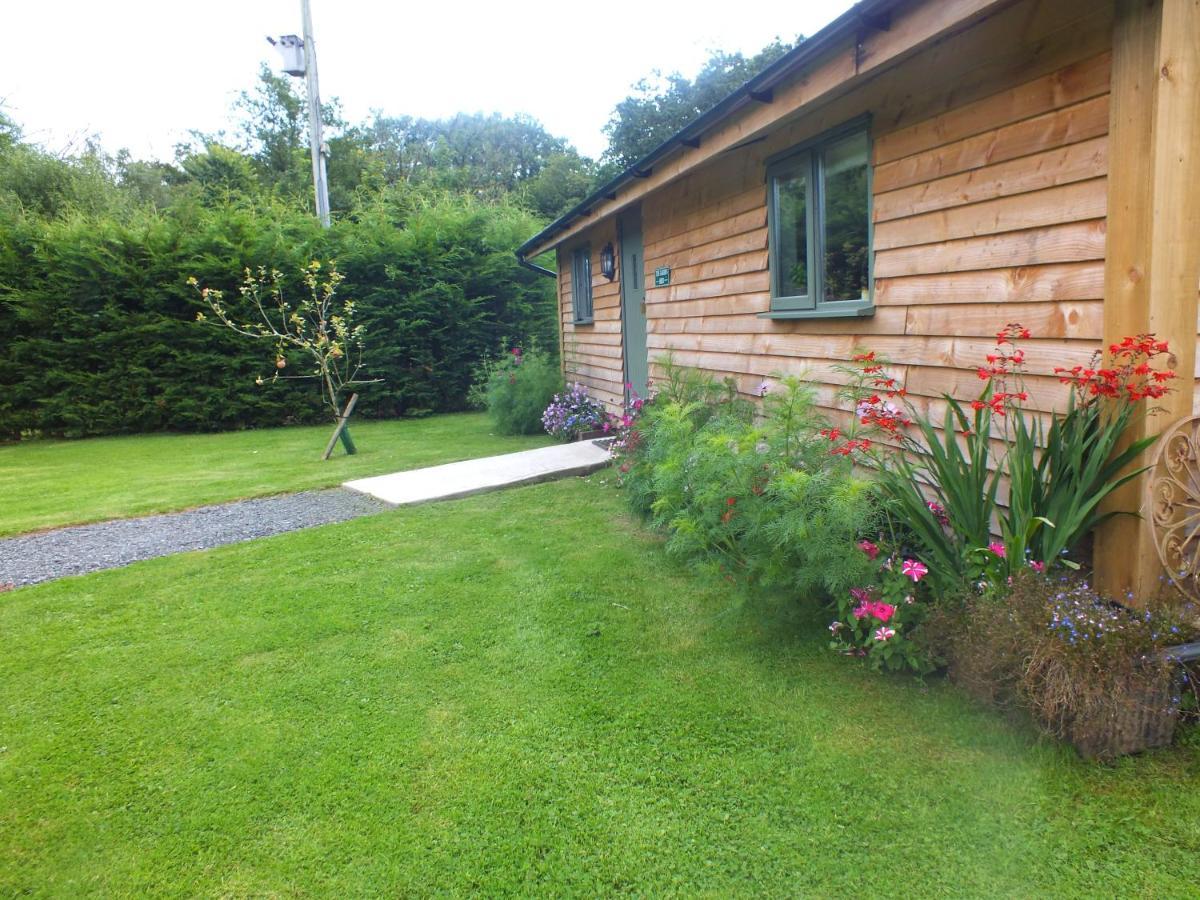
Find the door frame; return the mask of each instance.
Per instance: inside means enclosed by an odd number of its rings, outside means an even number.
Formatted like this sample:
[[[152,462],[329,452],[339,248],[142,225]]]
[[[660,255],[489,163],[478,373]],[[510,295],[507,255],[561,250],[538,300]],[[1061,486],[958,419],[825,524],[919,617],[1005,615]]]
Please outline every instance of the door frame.
[[[630,371],[630,348],[629,343],[630,325],[627,311],[626,286],[629,273],[625,271],[625,237],[624,218],[637,215],[639,227],[641,267],[642,271],[634,275],[641,278],[642,302],[641,327],[645,330],[649,320],[644,311],[645,302],[644,233],[641,204],[635,204],[616,214],[616,228],[620,262],[620,290],[622,369],[623,374],[622,393],[626,403],[630,398],[630,388],[626,386],[633,383],[633,377]],[[642,392],[648,393],[650,366],[647,346],[645,365],[647,384],[642,386],[639,396],[644,396]]]

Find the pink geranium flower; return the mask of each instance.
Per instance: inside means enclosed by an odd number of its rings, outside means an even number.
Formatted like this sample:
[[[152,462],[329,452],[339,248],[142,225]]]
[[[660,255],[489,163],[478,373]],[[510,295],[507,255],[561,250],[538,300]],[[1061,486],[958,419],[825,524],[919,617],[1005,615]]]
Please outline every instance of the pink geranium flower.
[[[895,630],[889,627],[884,626],[877,629],[874,633],[874,639],[881,642],[886,641],[896,634]]]
[[[907,559],[902,562],[902,574],[912,579],[915,583],[919,581],[928,574],[928,568],[918,560]]]
[[[1000,542],[994,541],[989,544],[987,549],[998,557],[1003,558],[1006,556],[1006,549],[1004,544]]]
[[[879,555],[879,548],[876,544],[869,540],[861,540],[858,544],[859,549],[867,555],[869,559],[873,560]]]

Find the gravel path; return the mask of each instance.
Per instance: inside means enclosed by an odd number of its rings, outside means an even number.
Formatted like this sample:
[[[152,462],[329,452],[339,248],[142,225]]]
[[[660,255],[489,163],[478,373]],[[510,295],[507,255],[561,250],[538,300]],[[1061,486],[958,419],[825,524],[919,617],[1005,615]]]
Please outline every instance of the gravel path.
[[[213,547],[359,517],[391,508],[387,503],[341,488],[205,506],[187,511],[63,528],[41,533],[0,540],[0,586],[10,582],[18,586],[120,566],[148,558]]]

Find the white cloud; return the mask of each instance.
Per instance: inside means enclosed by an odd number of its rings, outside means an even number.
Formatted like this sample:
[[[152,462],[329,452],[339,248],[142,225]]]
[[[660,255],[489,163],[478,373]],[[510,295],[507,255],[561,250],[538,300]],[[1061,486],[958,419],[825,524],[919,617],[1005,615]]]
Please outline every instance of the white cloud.
[[[822,0],[752,3],[611,1],[603,5],[536,2],[512,6],[488,3],[385,3],[368,0],[312,0],[323,97],[338,96],[350,121],[358,121],[374,110],[438,118],[460,111],[528,112],[589,155],[603,150],[602,126],[615,103],[627,94],[630,84],[654,68],[694,73],[711,48],[753,52],[776,36],[810,35],[850,5],[849,0]],[[31,139],[57,150],[87,133],[99,133],[106,148],[128,147],[137,155],[167,159],[190,129],[213,131],[229,127],[229,107],[239,91],[252,86],[261,61],[276,66],[278,58],[264,36],[300,32],[299,0],[89,0],[10,2],[0,29],[0,101]]]

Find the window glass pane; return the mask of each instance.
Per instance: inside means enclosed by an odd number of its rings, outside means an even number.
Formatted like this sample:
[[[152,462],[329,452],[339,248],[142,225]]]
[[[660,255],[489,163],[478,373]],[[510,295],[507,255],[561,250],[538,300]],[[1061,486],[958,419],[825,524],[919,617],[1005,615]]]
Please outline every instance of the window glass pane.
[[[582,255],[582,274],[584,289],[584,299],[583,318],[592,318],[592,284],[590,262],[590,251],[584,251]]]
[[[827,147],[823,154],[824,170],[824,288],[822,300],[827,301],[867,299],[869,295],[868,266],[868,145],[866,132],[860,132]]]
[[[809,292],[807,249],[807,222],[808,188],[805,166],[801,171],[779,176],[776,180],[777,199],[776,220],[776,232],[778,236],[779,296],[807,296]]]
[[[573,262],[573,297],[574,317],[577,322],[592,318],[590,251],[587,247],[575,251]]]

